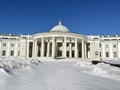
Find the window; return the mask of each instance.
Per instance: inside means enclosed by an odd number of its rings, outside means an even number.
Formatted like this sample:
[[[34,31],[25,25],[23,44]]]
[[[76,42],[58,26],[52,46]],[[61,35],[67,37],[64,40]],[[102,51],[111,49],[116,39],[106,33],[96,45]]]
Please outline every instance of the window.
[[[67,43],[67,48],[69,45],[69,43]]]
[[[101,56],[101,51],[100,53],[100,58]]]
[[[20,51],[18,51],[18,56],[20,56]]]
[[[106,52],[106,57],[109,57],[109,52]]]
[[[14,45],[15,44],[11,44],[12,48]]]
[[[117,57],[117,52],[113,52],[113,57]]]
[[[108,48],[108,45],[106,45],[106,48]]]
[[[116,45],[113,45],[113,48],[116,48]]]
[[[13,56],[14,55],[14,51],[12,50],[10,55]]]
[[[6,55],[6,51],[4,49],[2,52],[2,56],[5,56]]]
[[[98,51],[95,51],[95,55],[98,55]]]
[[[5,48],[6,44],[6,43],[4,43],[3,45]]]
[[[75,43],[72,43],[73,48],[75,45]]]
[[[101,47],[101,44],[99,44],[99,47]]]

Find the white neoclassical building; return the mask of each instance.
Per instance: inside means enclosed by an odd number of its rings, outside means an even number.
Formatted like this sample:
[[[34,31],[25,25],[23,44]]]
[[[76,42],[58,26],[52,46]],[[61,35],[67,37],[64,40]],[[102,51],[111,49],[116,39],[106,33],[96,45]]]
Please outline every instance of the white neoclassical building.
[[[20,35],[16,36],[8,35],[0,35],[0,57],[3,58],[8,57],[6,58],[13,57],[21,57],[28,58],[41,57],[45,57],[62,58],[82,58],[97,59],[101,60],[108,59],[119,59],[120,57],[120,37],[116,35],[117,36],[90,36],[74,33],[70,32],[70,30],[65,26],[63,26],[61,21],[59,21],[59,24],[55,26],[48,32],[35,34],[33,35]]]
[[[53,27],[49,32],[43,33],[39,33],[34,35],[27,39],[27,49],[26,54],[27,52],[27,58],[32,57],[47,57],[60,58],[58,57],[62,58],[66,58],[67,57],[72,58],[76,57],[76,58],[80,57],[81,58],[86,58],[86,51],[87,37],[83,35],[74,33],[71,33],[68,29],[68,28],[62,25],[61,20],[58,25]]]

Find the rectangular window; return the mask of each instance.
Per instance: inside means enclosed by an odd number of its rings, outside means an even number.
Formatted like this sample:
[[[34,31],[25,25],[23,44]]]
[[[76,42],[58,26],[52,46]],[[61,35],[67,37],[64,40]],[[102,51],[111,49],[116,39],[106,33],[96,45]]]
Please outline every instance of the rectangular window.
[[[109,57],[109,52],[106,52],[106,57]]]
[[[5,56],[6,55],[6,51],[4,49],[2,52],[2,56]]]
[[[113,57],[117,57],[117,52],[113,52]]]
[[[67,43],[67,48],[69,45],[69,43]]]
[[[113,45],[113,48],[116,48],[116,45]]]
[[[12,50],[10,55],[13,56],[14,55],[14,51]]]
[[[100,58],[101,56],[101,51],[100,53]]]
[[[101,44],[99,44],[100,49],[101,48]]]
[[[108,45],[106,45],[106,48],[108,48]]]
[[[6,43],[4,43],[3,46],[4,48],[6,45]]]
[[[75,43],[72,43],[73,48],[75,45]]]
[[[20,56],[20,51],[18,51],[18,56]]]
[[[15,46],[13,45],[15,44],[11,44],[11,47]]]
[[[98,51],[95,51],[95,55],[98,55]]]

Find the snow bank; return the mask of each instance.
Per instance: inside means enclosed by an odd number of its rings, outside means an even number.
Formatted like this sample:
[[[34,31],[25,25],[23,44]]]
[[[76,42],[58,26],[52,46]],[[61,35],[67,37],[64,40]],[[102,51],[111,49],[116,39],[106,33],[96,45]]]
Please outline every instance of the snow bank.
[[[89,61],[83,60],[79,61],[75,64],[75,66],[82,67],[89,67],[93,64]]]
[[[0,78],[2,78],[4,76],[8,76],[8,72],[7,74],[3,68],[0,68]]]
[[[102,63],[100,63],[96,65],[92,65],[94,66],[90,69],[93,69],[91,71],[96,74],[100,74],[101,72],[102,75],[107,74],[113,74],[120,75],[120,68],[112,66],[111,66],[108,64]]]
[[[105,74],[109,73],[108,69],[109,65],[108,64],[100,63],[98,64],[93,66],[93,68],[91,70],[92,73],[97,74]]]
[[[30,59],[16,58],[3,58],[5,59],[0,59],[0,90],[6,90],[6,85],[8,78],[12,76],[11,74],[14,68],[15,69],[29,69],[31,65],[38,65],[40,62],[40,60],[36,59]]]
[[[63,59],[61,64],[61,60],[50,62],[54,59],[47,58],[49,59],[41,58],[37,58],[35,59],[0,59],[0,66],[3,68],[0,68],[0,90],[115,90],[113,89],[118,90],[120,89],[119,82],[120,84],[120,81],[117,81],[117,79],[120,79],[120,68],[114,67],[107,64],[102,63],[96,64],[98,65],[93,65],[90,60],[74,59],[70,60],[73,62],[69,63],[68,59],[64,59],[64,62]],[[13,72],[12,74],[8,74],[5,70],[6,67],[13,69],[19,69],[19,70],[13,70]],[[46,61],[44,62],[43,62],[39,65],[37,67],[32,65],[34,65],[39,64],[41,60]],[[101,78],[101,76],[104,76],[105,77],[106,74],[107,80],[106,78]],[[77,67],[73,67],[73,63],[75,66]],[[18,68],[22,68],[24,69],[20,69]],[[79,71],[78,69],[79,66]],[[92,74],[94,75],[89,75]],[[107,78],[109,77],[110,79]],[[10,79],[9,77],[10,75]]]
[[[83,71],[83,72],[95,75],[100,76],[111,78],[113,78],[119,80],[120,80],[120,68],[112,66],[108,65],[110,64],[100,63],[96,64],[98,65],[93,65],[90,60],[80,60],[82,61],[78,61],[75,65],[77,67],[81,67],[86,69],[82,69]]]
[[[6,80],[11,76],[2,68],[0,68],[0,90],[6,90],[5,86],[6,88]]]
[[[30,65],[34,65],[32,64],[38,65],[40,62],[40,60],[36,59],[21,59],[17,58],[19,59],[13,59],[15,58],[12,59],[6,58],[4,59],[0,59],[0,68],[4,68],[5,70],[10,69],[17,69],[24,68]]]

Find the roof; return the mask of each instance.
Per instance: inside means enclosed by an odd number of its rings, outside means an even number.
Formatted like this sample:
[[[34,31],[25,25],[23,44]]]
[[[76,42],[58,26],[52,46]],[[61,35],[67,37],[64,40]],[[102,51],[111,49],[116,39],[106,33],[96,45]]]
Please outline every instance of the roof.
[[[59,21],[59,24],[53,27],[50,31],[51,32],[70,32],[68,28],[66,26],[62,25],[62,23],[63,22]]]

